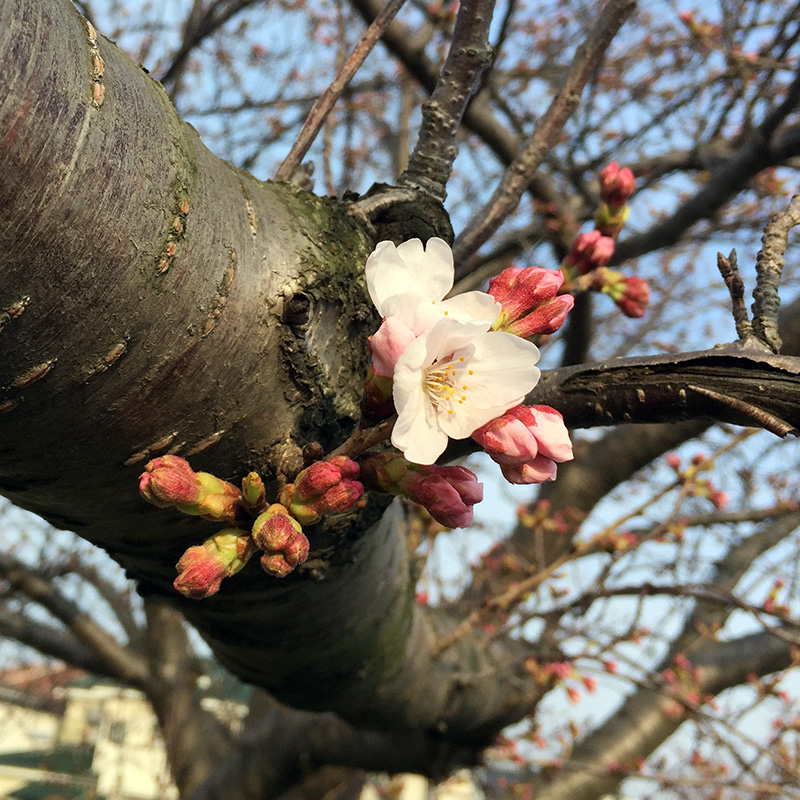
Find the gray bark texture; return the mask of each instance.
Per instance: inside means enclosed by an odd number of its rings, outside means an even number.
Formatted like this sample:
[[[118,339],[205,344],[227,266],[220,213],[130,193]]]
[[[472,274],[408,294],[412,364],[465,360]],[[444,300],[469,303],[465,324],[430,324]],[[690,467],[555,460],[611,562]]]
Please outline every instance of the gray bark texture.
[[[305,716],[294,721],[318,732],[308,745],[311,763],[325,763],[321,753],[343,751],[335,763],[442,773],[455,763],[469,763],[504,726],[529,714],[546,691],[524,669],[531,645],[473,629],[442,651],[437,642],[452,632],[464,615],[417,605],[401,507],[376,496],[352,512],[308,529],[312,555],[305,566],[283,581],[266,575],[254,560],[209,600],[187,600],[171,588],[182,552],[218,530],[212,523],[149,507],[138,495],[138,478],[149,459],[169,452],[235,483],[253,469],[263,475],[273,496],[280,476],[292,477],[302,465],[301,447],[317,441],[327,453],[342,442],[357,422],[360,393],[368,362],[367,336],[378,326],[364,286],[363,265],[375,242],[374,230],[339,201],[316,197],[289,184],[261,182],[215,157],[176,114],[163,88],[82,19],[68,0],[0,0],[0,351],[0,492],[15,503],[107,550],[152,599],[153,641],[165,638],[172,616],[161,600],[182,612],[231,671],[297,709],[329,712],[324,729]],[[709,419],[761,425],[783,435],[800,426],[800,360],[732,349],[673,359],[639,359],[555,371],[529,399],[562,408],[569,423],[581,426],[686,420],[642,450],[641,462],[702,429]],[[170,714],[189,716],[190,682],[166,676],[150,691],[173,749],[196,747],[197,738],[177,728]],[[597,487],[581,480],[587,505],[619,477],[608,473]],[[208,772],[184,765],[184,787],[195,788]],[[258,765],[259,750],[253,745],[229,763]],[[183,664],[185,643],[173,639],[167,664]],[[785,643],[762,666],[771,668],[789,659]],[[208,722],[215,751],[224,749],[224,737]],[[362,730],[392,732],[396,739],[360,737]],[[291,779],[276,772],[272,783],[285,789]]]

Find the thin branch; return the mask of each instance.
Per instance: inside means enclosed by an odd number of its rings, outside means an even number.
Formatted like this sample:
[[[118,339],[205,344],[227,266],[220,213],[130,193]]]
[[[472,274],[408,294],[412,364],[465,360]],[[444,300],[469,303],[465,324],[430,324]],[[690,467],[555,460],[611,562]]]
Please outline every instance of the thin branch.
[[[84,645],[105,662],[108,671],[120,680],[139,686],[147,675],[147,666],[142,658],[127,647],[118,644],[116,640],[73,602],[58,591],[52,581],[43,578],[22,564],[4,556],[0,562],[0,573],[12,587],[46,609],[69,629],[80,643]]]
[[[736,250],[732,249],[727,258],[718,252],[717,257],[717,265],[731,297],[732,313],[738,338],[743,347],[756,342],[744,301],[744,283],[739,272],[738,267]]]
[[[489,238],[516,207],[545,156],[554,146],[565,123],[576,109],[585,85],[598,68],[614,36],[636,7],[636,0],[609,0],[584,44],[578,48],[564,84],[537,125],[533,133],[509,166],[491,199],[458,238],[454,246],[454,258],[458,263],[473,254]]]
[[[142,629],[134,615],[130,595],[131,587],[121,588],[102,576],[95,565],[87,563],[79,559],[75,563],[70,565],[70,572],[79,576],[91,584],[113,612],[131,642],[135,640],[142,635]]]
[[[314,104],[293,147],[275,174],[275,180],[290,180],[294,172],[298,168],[335,104],[362,64],[406,0],[390,0],[370,25],[362,38],[337,73],[331,84]]]
[[[96,674],[116,678],[116,673],[108,669],[106,662],[99,658],[84,645],[79,642],[71,632],[30,619],[25,615],[0,606],[0,636],[35,650],[42,654]]]
[[[435,88],[429,100],[424,103],[422,109],[423,118],[418,139],[407,168],[397,181],[401,187],[417,189],[440,201],[446,198],[446,187],[458,149],[458,133],[462,117],[469,101],[484,71],[492,59],[492,49],[487,42],[495,0],[464,0],[460,6],[450,48]]]
[[[754,291],[753,316],[753,329],[757,337],[775,353],[779,352],[782,344],[777,325],[777,318],[780,301],[778,290],[784,262],[784,255],[788,245],[788,235],[792,227],[800,224],[800,195],[795,195],[786,211],[773,215],[767,225],[762,238],[762,248],[757,255],[756,264],[756,287]]]

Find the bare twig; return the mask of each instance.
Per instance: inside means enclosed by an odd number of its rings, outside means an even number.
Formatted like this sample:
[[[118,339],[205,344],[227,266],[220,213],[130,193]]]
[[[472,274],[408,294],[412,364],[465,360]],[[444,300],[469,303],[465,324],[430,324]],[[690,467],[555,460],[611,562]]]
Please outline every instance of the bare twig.
[[[788,243],[788,235],[791,228],[800,223],[800,195],[795,195],[786,211],[773,215],[767,225],[762,238],[762,248],[757,255],[756,264],[756,288],[754,292],[753,315],[753,328],[755,335],[774,352],[778,353],[782,345],[777,326],[777,316],[780,303],[778,289],[784,262],[784,256]]]
[[[446,198],[446,187],[457,152],[457,140],[460,123],[468,102],[479,83],[482,73],[492,61],[492,48],[487,42],[495,0],[464,0],[459,10],[450,49],[431,97],[422,106],[423,118],[418,140],[408,166],[398,180],[400,187],[416,189],[440,201]]]
[[[727,258],[718,252],[717,257],[717,265],[731,297],[732,305],[732,312],[739,341],[743,345],[754,340],[752,328],[744,301],[744,283],[739,272],[738,267],[736,250],[732,249]]]
[[[636,0],[610,0],[600,14],[598,21],[585,42],[578,48],[563,86],[537,124],[533,134],[526,142],[507,169],[491,199],[459,237],[454,246],[454,258],[458,262],[473,254],[489,238],[516,207],[545,156],[554,145],[564,125],[578,105],[584,87],[598,67],[614,36],[636,7]]]
[[[406,0],[390,0],[385,7],[370,25],[362,38],[340,69],[329,87],[315,102],[292,149],[275,174],[275,180],[290,180],[292,175],[299,166],[330,112],[346,87],[375,45],[388,25],[403,5]]]
[[[54,584],[19,562],[7,557],[0,562],[0,573],[12,587],[43,607],[66,626],[80,643],[86,647],[97,657],[103,660],[107,670],[120,680],[139,686],[147,675],[147,668],[142,659],[128,647],[121,645],[89,615],[85,613],[72,601],[60,593]]]

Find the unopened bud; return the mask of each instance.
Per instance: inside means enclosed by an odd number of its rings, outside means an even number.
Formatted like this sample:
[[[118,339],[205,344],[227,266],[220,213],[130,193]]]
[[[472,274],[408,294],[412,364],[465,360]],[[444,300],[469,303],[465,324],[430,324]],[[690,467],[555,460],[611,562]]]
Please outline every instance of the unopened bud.
[[[493,330],[503,331],[525,338],[538,334],[551,334],[560,328],[574,304],[574,298],[570,295],[556,296],[563,281],[563,273],[559,270],[549,270],[536,267],[526,268],[508,268],[489,282],[488,292],[502,305],[502,310],[493,326]]]
[[[549,406],[530,406],[518,405],[475,431],[472,436],[501,468],[504,476],[509,482],[516,484],[531,484],[555,479],[558,464],[573,458],[572,446],[567,429],[560,414]]]
[[[183,555],[176,566],[179,573],[173,584],[175,589],[190,598],[199,599],[211,596],[217,592],[223,579],[234,574],[243,568],[255,550],[251,536],[237,529],[225,529],[216,535],[206,540],[202,545],[190,547]]]
[[[465,467],[455,466],[420,465],[409,462],[400,454],[385,452],[362,458],[362,479],[370,489],[405,497],[424,507],[437,522],[449,528],[467,527],[472,521],[474,504],[481,501],[483,496],[483,487],[474,474]]]
[[[643,317],[650,300],[650,291],[649,286],[645,280],[636,276],[625,276],[617,271],[606,268],[598,271],[595,280],[594,286],[604,293],[608,294],[626,316],[633,318]]]
[[[271,574],[277,577],[283,577],[308,558],[309,543],[299,522],[289,515],[289,510],[281,504],[272,504],[255,521],[252,528],[252,538],[258,548],[264,551],[261,561],[262,567]]]
[[[241,492],[233,485],[209,473],[193,471],[186,460],[176,456],[167,455],[153,460],[148,463],[140,480],[139,488],[143,498],[160,507],[174,507],[186,514],[202,516],[207,519],[222,522],[236,522],[236,505],[241,499]]]
[[[145,471],[140,478],[139,489],[143,498],[154,505],[165,508],[194,502],[198,499],[200,490],[196,474],[185,459],[170,454],[150,461],[145,467]]]
[[[338,456],[327,461],[318,461],[299,473],[294,484],[288,484],[280,494],[280,502],[289,509],[289,513],[303,525],[314,524],[325,514],[344,511],[352,507],[363,495],[363,485],[355,479],[359,474],[359,466],[346,456]]]
[[[250,472],[242,481],[242,498],[244,503],[251,513],[258,514],[263,510],[265,503],[266,489],[260,476],[255,472]]]
[[[576,237],[570,250],[564,261],[564,265],[575,269],[580,274],[586,274],[606,265],[610,260],[614,252],[615,244],[613,238],[603,235],[598,229],[589,232],[580,234]]]
[[[628,168],[620,169],[617,162],[612,162],[600,173],[599,177],[601,200],[609,205],[613,211],[626,205],[635,190],[635,181],[632,171]]]

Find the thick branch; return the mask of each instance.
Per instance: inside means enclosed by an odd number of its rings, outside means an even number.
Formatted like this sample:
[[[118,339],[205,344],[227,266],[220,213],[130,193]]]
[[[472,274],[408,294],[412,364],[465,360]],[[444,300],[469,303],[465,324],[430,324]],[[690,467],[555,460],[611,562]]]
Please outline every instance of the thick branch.
[[[730,345],[711,350],[677,356],[614,359],[597,365],[572,367],[547,372],[528,398],[529,402],[551,405],[559,409],[570,427],[588,427],[629,422],[670,422],[705,419],[767,429],[780,436],[795,433],[800,426],[800,357],[773,356],[759,351],[746,351]]]
[[[472,764],[476,754],[468,748],[460,752],[435,735],[409,732],[383,733],[356,729],[332,714],[315,714],[292,710],[273,702],[263,714],[261,722],[245,733],[228,760],[213,773],[207,781],[192,794],[190,800],[240,800],[241,796],[264,798],[276,797],[322,766],[337,765],[382,772],[413,772],[427,775],[435,780],[444,778],[453,763]],[[265,761],[264,753],[269,753],[269,762]]]
[[[202,707],[197,698],[197,680],[200,674],[197,658],[189,643],[182,617],[162,599],[153,597],[145,599],[145,609],[147,620],[146,645],[150,674],[144,689],[158,719],[173,777],[183,798],[206,779],[213,768],[223,760],[230,750],[232,742],[231,733],[214,714]]]

